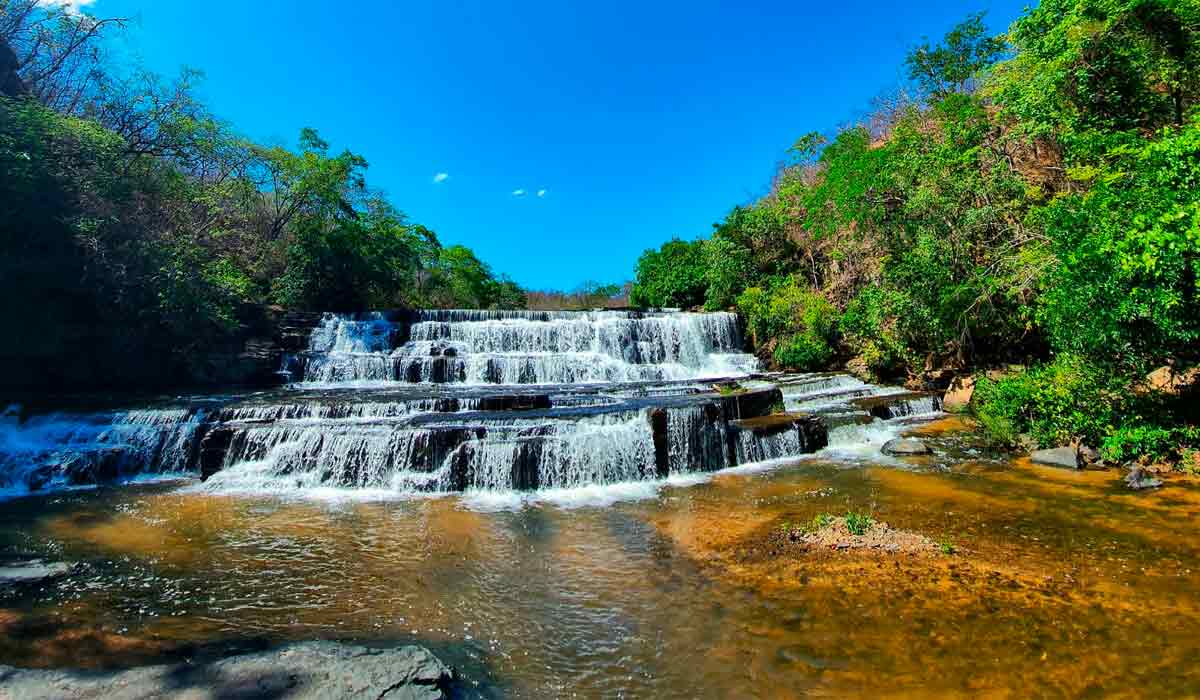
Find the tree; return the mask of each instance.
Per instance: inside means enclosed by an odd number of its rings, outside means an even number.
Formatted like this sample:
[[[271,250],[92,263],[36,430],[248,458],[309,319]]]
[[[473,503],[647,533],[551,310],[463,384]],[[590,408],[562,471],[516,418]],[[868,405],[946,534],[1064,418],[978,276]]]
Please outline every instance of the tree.
[[[0,0],[0,43],[9,46],[16,58],[16,71],[27,91],[44,104],[64,113],[78,115],[84,113],[108,74],[102,39],[110,29],[123,28],[127,21],[123,18],[97,18],[82,12],[75,12],[65,5],[32,0]]]
[[[689,242],[673,238],[657,250],[647,249],[637,261],[636,278],[631,294],[631,303],[637,306],[660,307],[693,307],[703,303],[705,290],[705,266],[702,240]]]
[[[910,51],[905,59],[910,79],[914,80],[924,92],[938,98],[952,92],[968,92],[972,87],[974,78],[983,70],[1003,58],[1007,47],[1003,39],[990,36],[983,20],[985,13],[980,12],[970,16],[946,34],[941,44],[933,46],[927,41]]]

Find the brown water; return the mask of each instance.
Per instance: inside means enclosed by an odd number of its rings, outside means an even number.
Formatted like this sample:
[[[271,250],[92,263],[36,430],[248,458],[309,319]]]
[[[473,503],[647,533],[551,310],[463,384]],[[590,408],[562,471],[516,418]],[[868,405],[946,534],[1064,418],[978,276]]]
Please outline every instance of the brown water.
[[[494,697],[1198,697],[1200,689],[1200,552],[1195,541],[1200,487],[1174,479],[1159,493],[1135,494],[1121,490],[1116,472],[1072,472],[1003,462],[851,466],[811,460],[763,472],[719,474],[705,484],[665,488],[653,499],[570,509],[541,504],[503,512],[476,512],[456,498],[375,503],[254,499],[181,493],[178,484],[130,487],[7,502],[0,506],[0,550],[85,562],[84,573],[0,609],[0,663],[34,666],[120,666],[209,655],[291,639],[330,638],[380,644],[420,641],[461,669],[472,693]],[[872,509],[881,521],[955,545],[955,554],[806,553],[776,546],[779,525],[849,508]]]

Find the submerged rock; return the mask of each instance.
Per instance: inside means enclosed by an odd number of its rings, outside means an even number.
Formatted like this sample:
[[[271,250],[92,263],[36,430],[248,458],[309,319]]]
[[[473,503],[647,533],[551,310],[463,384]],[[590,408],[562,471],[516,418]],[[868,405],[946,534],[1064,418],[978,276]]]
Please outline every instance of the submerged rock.
[[[0,665],[0,696],[31,700],[80,700],[87,698],[133,699],[137,698],[200,699],[233,698],[287,698],[291,700],[330,700],[336,698],[374,698],[432,700],[450,697],[455,672],[422,646],[409,646],[392,649],[378,649],[327,642],[306,642],[267,652],[230,657],[210,664],[158,665],[105,674],[90,672],[17,669]]]
[[[1156,488],[1163,486],[1163,482],[1153,476],[1141,466],[1135,466],[1130,471],[1125,478],[1125,483],[1130,489],[1137,490]]]
[[[75,565],[70,563],[56,562],[48,562],[38,559],[32,559],[0,565],[0,596],[15,593],[25,588],[57,579],[68,575],[75,570]]]
[[[916,438],[894,438],[883,445],[881,451],[885,454],[893,456],[925,455],[932,454],[933,450],[921,440]]]
[[[1030,454],[1031,461],[1035,464],[1073,469],[1079,468],[1078,456],[1075,449],[1071,447],[1058,447],[1058,448],[1038,450],[1034,451]]]

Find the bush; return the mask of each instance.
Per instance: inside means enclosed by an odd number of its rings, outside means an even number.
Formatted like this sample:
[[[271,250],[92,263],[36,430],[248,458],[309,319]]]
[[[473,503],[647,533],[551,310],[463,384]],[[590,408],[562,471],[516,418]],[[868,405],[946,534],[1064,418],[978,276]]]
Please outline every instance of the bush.
[[[907,301],[900,292],[872,286],[864,289],[847,306],[840,320],[840,327],[848,346],[865,361],[869,370],[877,376],[891,376],[902,373],[913,361],[913,354],[902,338],[900,330],[903,324],[903,307]]]
[[[1130,405],[1127,383],[1104,369],[1075,358],[1063,357],[1050,364],[997,379],[982,378],[977,384],[973,406],[982,428],[995,443],[1014,446],[1021,434],[1028,433],[1042,448],[1063,445],[1076,438],[1097,446],[1125,417]]]
[[[1157,425],[1140,425],[1119,428],[1103,440],[1100,450],[1104,459],[1116,462],[1125,462],[1144,459],[1156,462],[1169,461],[1173,462],[1181,460],[1189,449],[1200,447],[1200,427],[1192,426],[1181,426],[1165,427]]]
[[[774,359],[780,366],[805,371],[815,371],[825,368],[833,356],[833,349],[826,340],[808,333],[801,333],[784,338],[776,347],[773,354]]]
[[[835,307],[818,292],[798,285],[794,277],[774,281],[770,291],[753,286],[738,296],[737,307],[747,317],[747,325],[756,341],[771,337],[780,339],[773,354],[775,362],[784,367],[805,370],[823,369],[835,355],[833,344],[837,331],[837,313]]]

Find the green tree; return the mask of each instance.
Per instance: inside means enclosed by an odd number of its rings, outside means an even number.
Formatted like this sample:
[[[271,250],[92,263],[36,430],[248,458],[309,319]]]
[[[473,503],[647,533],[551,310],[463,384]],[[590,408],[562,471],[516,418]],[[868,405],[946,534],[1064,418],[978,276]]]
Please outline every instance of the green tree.
[[[932,45],[927,41],[910,51],[907,56],[906,63],[910,78],[925,92],[937,98],[953,92],[967,92],[980,72],[1002,58],[1006,49],[1004,40],[989,35],[982,12],[972,15],[948,32],[940,44]]]
[[[644,252],[637,263],[635,284],[631,292],[631,303],[636,306],[659,307],[693,307],[703,303],[705,291],[705,262],[702,242],[671,239],[657,250],[651,249]]]

